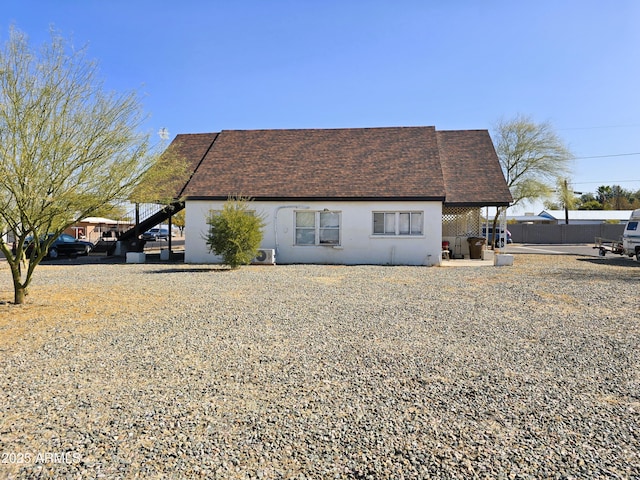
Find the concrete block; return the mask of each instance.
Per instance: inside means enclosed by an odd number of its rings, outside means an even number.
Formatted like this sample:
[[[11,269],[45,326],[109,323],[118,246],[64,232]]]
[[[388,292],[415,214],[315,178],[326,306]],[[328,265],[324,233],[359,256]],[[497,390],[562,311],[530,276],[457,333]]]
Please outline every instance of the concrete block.
[[[496,254],[494,257],[494,265],[497,266],[513,266],[514,256],[510,254]]]
[[[126,263],[145,263],[146,259],[146,254],[143,252],[127,252],[126,255]]]
[[[170,250],[168,249],[161,249],[160,252],[160,260],[163,261],[168,261],[170,258]]]
[[[495,255],[493,250],[483,249],[482,252],[482,260],[485,260],[494,261]]]

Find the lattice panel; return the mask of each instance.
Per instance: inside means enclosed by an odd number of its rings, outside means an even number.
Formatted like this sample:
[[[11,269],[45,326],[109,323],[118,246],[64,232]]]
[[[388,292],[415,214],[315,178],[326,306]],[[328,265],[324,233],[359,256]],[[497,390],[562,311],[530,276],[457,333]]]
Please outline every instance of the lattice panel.
[[[442,237],[465,236],[480,235],[481,229],[481,209],[477,208],[459,207],[443,207],[442,220]]]

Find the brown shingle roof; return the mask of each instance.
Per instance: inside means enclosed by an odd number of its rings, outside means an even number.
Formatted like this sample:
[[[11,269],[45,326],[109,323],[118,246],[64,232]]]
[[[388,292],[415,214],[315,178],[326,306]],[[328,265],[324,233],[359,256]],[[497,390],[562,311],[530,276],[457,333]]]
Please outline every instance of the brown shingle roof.
[[[196,170],[199,164],[206,154],[218,135],[218,133],[204,133],[200,134],[183,134],[177,135],[167,150],[170,154],[175,156],[188,162],[189,167],[192,172]],[[181,192],[177,193],[179,197]]]
[[[260,199],[416,199],[449,201],[449,187],[457,200],[462,195],[486,205],[492,203],[479,200],[489,190],[493,198],[498,198],[506,188],[496,188],[498,194],[478,185],[481,181],[456,185],[457,176],[443,174],[456,162],[466,162],[466,168],[475,171],[490,166],[484,176],[495,186],[504,181],[491,141],[486,131],[471,131],[467,140],[464,132],[436,132],[435,127],[392,127],[385,128],[223,131],[213,138],[207,152],[183,192],[186,198],[221,199],[239,195]],[[180,142],[184,152],[191,148],[196,152],[203,151],[204,138],[193,135],[179,135],[174,142]],[[441,134],[460,133],[460,146],[456,145],[457,137]],[[512,198],[501,196],[497,203],[507,203]],[[443,155],[443,148],[448,148],[452,151]],[[461,161],[456,158],[459,153],[465,155]],[[474,144],[480,151],[471,152]],[[497,178],[489,178],[497,172],[500,174]]]
[[[491,138],[486,130],[461,130],[459,131],[437,131],[437,135],[446,193],[445,203],[449,206],[464,205],[475,205],[479,206],[508,204],[513,200],[503,175]]]

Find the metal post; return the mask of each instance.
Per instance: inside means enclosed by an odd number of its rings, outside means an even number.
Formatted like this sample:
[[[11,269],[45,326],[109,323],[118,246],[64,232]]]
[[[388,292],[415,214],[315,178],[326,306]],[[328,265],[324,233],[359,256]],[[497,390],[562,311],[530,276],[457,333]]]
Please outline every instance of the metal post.
[[[139,203],[135,203],[135,220],[134,235],[135,237],[134,244],[136,248],[136,251],[140,251],[139,249],[140,233],[139,229],[140,217],[140,208]]]
[[[168,219],[168,245],[169,257],[171,256],[172,250],[172,214],[171,214]]]

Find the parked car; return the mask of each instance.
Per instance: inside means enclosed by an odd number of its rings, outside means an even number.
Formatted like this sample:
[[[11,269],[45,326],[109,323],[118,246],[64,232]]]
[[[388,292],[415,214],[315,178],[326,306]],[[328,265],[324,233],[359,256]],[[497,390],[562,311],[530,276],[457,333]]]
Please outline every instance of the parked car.
[[[142,234],[142,239],[147,241],[151,241],[162,240],[168,241],[169,235],[169,230],[166,228],[152,228]]]
[[[48,248],[46,258],[55,259],[61,256],[67,256],[72,258],[78,256],[87,256],[93,248],[94,244],[90,242],[76,239],[72,236],[67,234],[61,234],[52,242]],[[33,249],[33,242],[30,242],[26,249],[26,255],[30,256]],[[53,237],[55,235],[50,233],[45,236],[47,240]],[[40,241],[41,245],[45,242],[44,238]]]
[[[493,227],[488,227],[488,236],[487,233],[487,227],[482,227],[482,236],[489,239],[487,244],[502,247],[504,247],[504,238],[506,233],[506,240],[508,244],[513,242],[511,236],[510,230],[506,230],[503,235],[503,232],[499,226],[498,229],[497,237],[494,241],[493,236],[494,238],[493,231]]]

